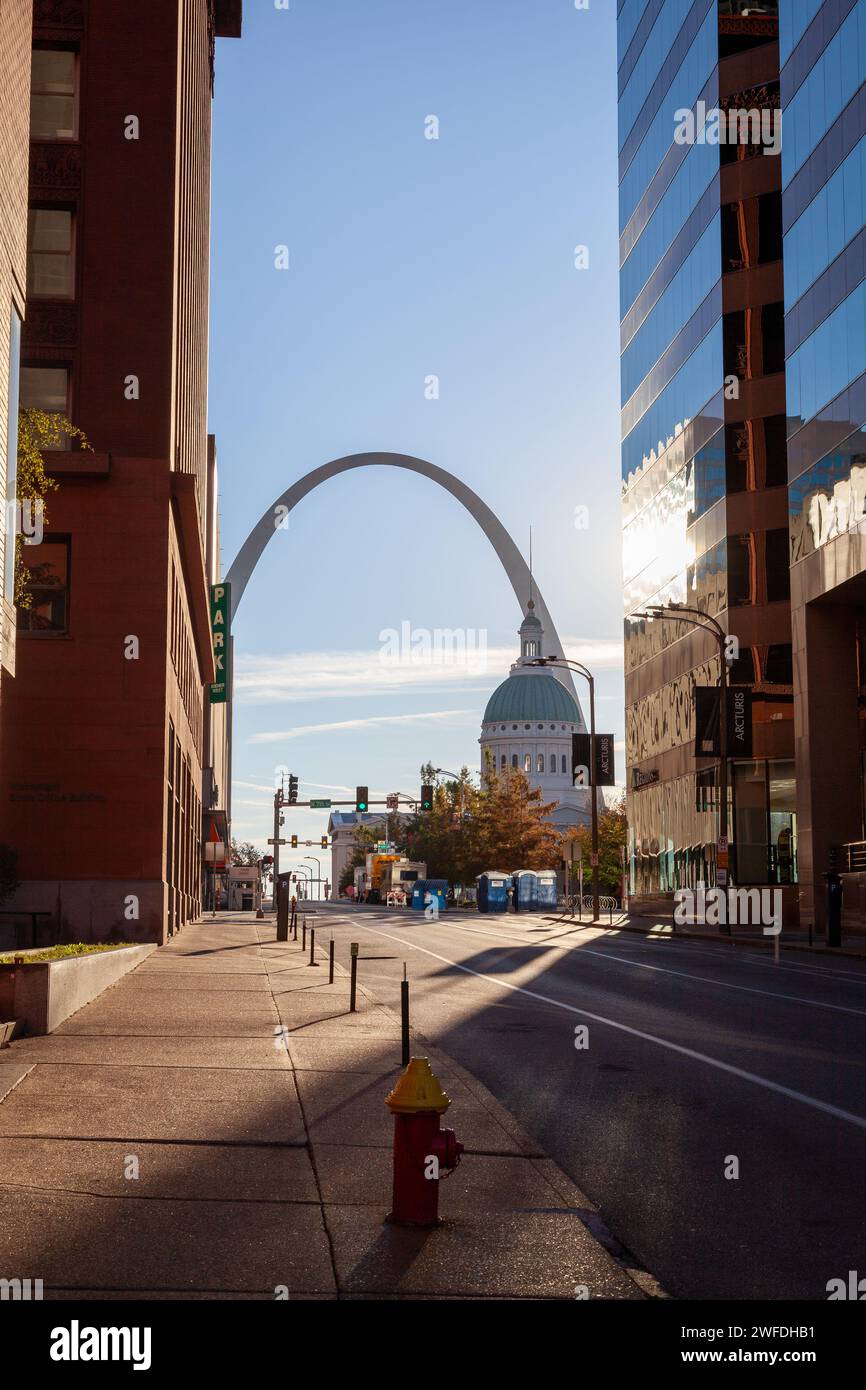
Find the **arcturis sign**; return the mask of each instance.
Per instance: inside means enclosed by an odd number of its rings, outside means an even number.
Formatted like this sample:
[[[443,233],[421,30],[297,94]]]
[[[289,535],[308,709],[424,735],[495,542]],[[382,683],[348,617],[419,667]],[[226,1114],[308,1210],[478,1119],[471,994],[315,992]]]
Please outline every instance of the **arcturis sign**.
[[[595,775],[592,780],[595,786],[615,786],[614,755],[614,734],[597,734],[595,736]],[[591,736],[587,733],[577,733],[572,735],[572,750],[573,784],[578,787],[590,785],[589,766],[591,758]]]
[[[210,685],[211,704],[227,702],[230,685],[230,650],[229,631],[231,586],[226,583],[211,585],[211,620],[213,649],[216,680]]]

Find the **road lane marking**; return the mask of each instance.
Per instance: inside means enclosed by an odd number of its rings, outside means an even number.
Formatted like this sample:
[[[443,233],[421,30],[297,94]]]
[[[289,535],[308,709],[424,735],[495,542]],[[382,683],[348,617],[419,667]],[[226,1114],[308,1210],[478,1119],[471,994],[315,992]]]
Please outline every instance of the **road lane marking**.
[[[727,1074],[746,1081],[855,1126],[866,1132],[866,1118],[726,1062],[583,1008],[552,998],[541,993],[480,972],[419,945],[369,926],[370,931],[418,951],[461,971],[498,987],[515,992],[602,1024],[629,1035],[651,1043]]]
[[[528,941],[524,938],[507,937],[502,933],[483,928],[454,923],[444,923],[440,921],[429,925],[455,929],[502,941],[511,946],[537,946],[542,949],[559,951],[570,957],[594,956],[624,966],[673,976],[718,987],[831,1010],[866,1018],[866,1010],[831,1003],[799,996],[793,996],[755,987],[745,986],[722,980],[716,980],[646,963],[596,950],[588,946],[562,946],[548,938],[538,941]]]

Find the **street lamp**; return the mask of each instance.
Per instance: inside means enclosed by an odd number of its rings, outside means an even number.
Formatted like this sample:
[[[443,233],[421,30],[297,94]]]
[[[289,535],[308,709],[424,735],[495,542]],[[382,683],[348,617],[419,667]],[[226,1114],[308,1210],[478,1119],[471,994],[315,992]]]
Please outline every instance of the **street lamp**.
[[[460,812],[461,824],[464,818],[464,785],[460,775],[441,768],[435,768],[433,774],[440,775],[452,778],[458,784],[460,792]]]
[[[304,879],[299,881],[299,887],[301,883],[311,886],[312,882],[312,869],[308,866],[301,864],[297,864],[292,872],[299,873],[303,872],[309,875],[309,879],[305,877]]]
[[[598,812],[596,778],[595,686],[594,676],[583,664],[568,658],[553,656],[532,659],[527,664],[535,666],[552,666],[573,671],[583,676],[588,681],[590,706],[590,785],[592,794],[591,803],[591,818],[593,922],[597,922],[600,916],[599,905],[599,865]]]
[[[304,858],[311,860],[317,864],[318,874],[319,892],[321,892],[321,884],[322,880],[321,871],[321,862],[318,857],[310,855],[305,855]]]
[[[650,605],[646,610],[630,615],[638,618],[678,619],[694,627],[711,632],[717,641],[720,661],[719,684],[719,823],[718,841],[723,842],[727,853],[728,833],[728,761],[727,738],[727,683],[728,665],[727,648],[728,634],[715,618],[699,610],[675,603],[666,605]],[[722,934],[731,935],[731,929],[726,910],[721,926]],[[725,902],[727,906],[728,896],[727,869],[725,869]],[[718,882],[719,869],[717,861],[716,876]]]

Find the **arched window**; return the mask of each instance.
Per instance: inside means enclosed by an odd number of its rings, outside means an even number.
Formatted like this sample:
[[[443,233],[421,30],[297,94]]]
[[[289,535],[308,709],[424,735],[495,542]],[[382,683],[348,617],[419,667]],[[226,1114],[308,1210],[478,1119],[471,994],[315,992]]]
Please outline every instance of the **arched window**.
[[[542,774],[544,773],[544,755],[540,753],[537,756],[537,773]]]
[[[516,769],[518,766],[518,757],[515,752],[512,756],[512,767]]]
[[[527,753],[524,756],[524,773],[531,773],[531,754]]]
[[[564,753],[561,760],[561,771],[563,775],[567,775],[567,759]]]
[[[507,760],[505,754],[501,754],[501,770],[505,770]]]

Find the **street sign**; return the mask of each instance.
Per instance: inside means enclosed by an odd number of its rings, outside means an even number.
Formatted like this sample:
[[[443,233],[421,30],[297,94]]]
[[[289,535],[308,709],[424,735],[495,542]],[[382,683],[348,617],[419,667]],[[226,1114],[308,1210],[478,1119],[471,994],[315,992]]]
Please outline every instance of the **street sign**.
[[[231,589],[229,584],[221,583],[210,586],[210,609],[213,652],[216,680],[210,684],[210,704],[224,703],[227,701],[231,682],[229,629],[231,606]]]
[[[332,804],[330,799],[319,799],[315,800],[311,800],[309,804],[311,809],[330,809]]]
[[[598,853],[592,853],[590,857],[592,867],[598,867],[599,863],[599,857]]]
[[[285,845],[287,842],[286,838],[268,838],[267,843],[271,845]]]
[[[399,794],[395,793],[387,795],[386,802],[386,807],[390,810],[397,810],[399,803]]]

